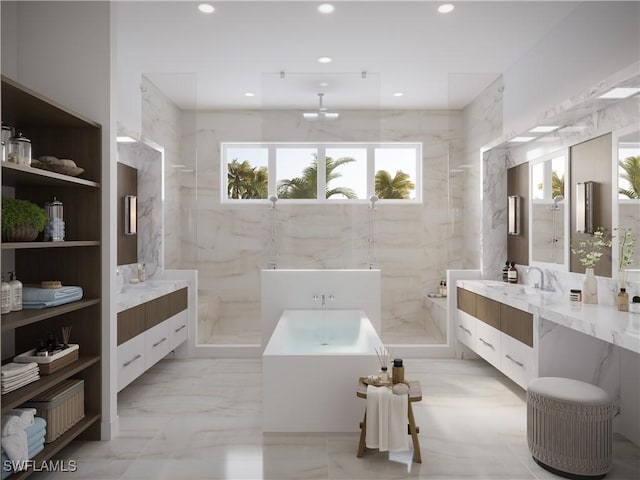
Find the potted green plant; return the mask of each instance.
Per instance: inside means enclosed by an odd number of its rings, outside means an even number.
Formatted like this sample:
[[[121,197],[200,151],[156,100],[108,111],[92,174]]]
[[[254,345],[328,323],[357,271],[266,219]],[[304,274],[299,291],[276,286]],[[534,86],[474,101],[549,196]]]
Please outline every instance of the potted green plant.
[[[8,242],[27,241],[31,241],[35,240],[39,232],[43,230],[47,219],[46,211],[42,208],[35,204],[26,200],[15,199],[7,196],[2,196],[2,240]]]

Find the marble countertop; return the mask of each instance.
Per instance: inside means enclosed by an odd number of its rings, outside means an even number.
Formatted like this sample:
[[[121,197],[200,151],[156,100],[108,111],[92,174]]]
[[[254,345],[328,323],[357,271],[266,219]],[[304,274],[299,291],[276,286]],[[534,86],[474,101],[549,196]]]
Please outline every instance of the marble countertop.
[[[640,354],[640,333],[638,329],[640,322],[640,315],[618,311],[614,306],[606,305],[593,305],[569,301],[568,296],[560,292],[543,292],[527,285],[513,284],[490,280],[457,280],[457,286],[538,316],[544,319],[635,352]],[[635,329],[630,329],[633,320]]]
[[[189,286],[187,280],[154,280],[156,279],[137,284],[125,284],[120,292],[116,296],[117,311],[118,313],[133,307]]]

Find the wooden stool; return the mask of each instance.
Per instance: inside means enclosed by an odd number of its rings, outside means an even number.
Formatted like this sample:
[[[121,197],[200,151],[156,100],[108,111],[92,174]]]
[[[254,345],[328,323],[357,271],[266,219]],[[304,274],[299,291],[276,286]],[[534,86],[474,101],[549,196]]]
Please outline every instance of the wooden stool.
[[[417,463],[422,463],[420,448],[418,437],[419,429],[415,424],[411,403],[421,401],[422,397],[421,384],[417,381],[406,381],[409,387],[408,402],[408,428],[411,435],[414,449],[413,461]],[[363,420],[360,424],[361,431],[357,454],[357,457],[363,457],[366,447],[365,443],[366,431],[366,406]],[[357,388],[356,394],[358,398],[367,399],[367,385],[363,383],[363,379],[361,378]]]

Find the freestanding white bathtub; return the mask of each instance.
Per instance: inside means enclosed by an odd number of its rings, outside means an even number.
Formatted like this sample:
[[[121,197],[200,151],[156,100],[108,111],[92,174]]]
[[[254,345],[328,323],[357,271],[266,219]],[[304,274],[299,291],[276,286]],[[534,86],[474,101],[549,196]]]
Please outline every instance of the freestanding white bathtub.
[[[355,396],[358,377],[376,373],[379,365],[375,350],[383,345],[375,329],[363,311],[359,310],[285,310],[282,315],[263,353],[263,432],[357,432],[366,404]]]

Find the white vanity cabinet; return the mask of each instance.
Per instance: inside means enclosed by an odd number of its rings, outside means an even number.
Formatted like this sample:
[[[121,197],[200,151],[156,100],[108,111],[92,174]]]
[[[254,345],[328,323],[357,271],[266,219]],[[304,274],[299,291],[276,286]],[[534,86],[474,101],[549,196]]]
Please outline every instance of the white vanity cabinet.
[[[457,332],[458,340],[464,344],[520,386],[525,389],[529,381],[537,376],[537,371],[533,346],[533,318],[532,314],[464,289],[457,287]]]
[[[125,310],[118,314],[118,392],[164,357],[170,352],[188,339],[188,321],[187,288],[181,289]]]

